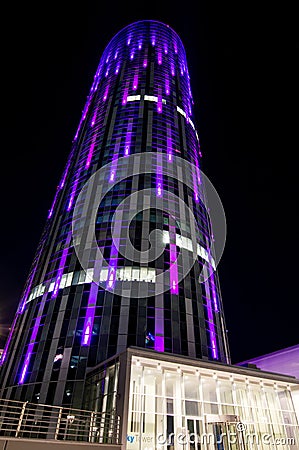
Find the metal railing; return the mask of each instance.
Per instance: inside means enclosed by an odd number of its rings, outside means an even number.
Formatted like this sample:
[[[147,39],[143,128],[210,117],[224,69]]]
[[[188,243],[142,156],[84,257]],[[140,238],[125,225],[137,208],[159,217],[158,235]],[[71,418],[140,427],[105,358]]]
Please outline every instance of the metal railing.
[[[66,408],[54,406],[9,400],[4,399],[0,399],[0,436],[36,439],[44,439],[76,441],[95,443],[100,443],[119,444],[119,439],[120,417],[112,413],[99,412]]]

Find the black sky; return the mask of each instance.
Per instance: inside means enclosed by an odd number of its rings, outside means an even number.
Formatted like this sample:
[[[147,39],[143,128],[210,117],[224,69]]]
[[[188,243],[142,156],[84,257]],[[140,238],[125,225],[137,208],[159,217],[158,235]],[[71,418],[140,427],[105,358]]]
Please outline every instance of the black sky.
[[[147,3],[87,1],[76,2],[47,2],[39,9],[27,3],[17,9],[13,3],[2,10],[1,49],[1,184],[0,333],[3,339],[11,322],[41,234],[59,180],[102,52],[115,33],[134,20],[155,19],[167,23],[177,31],[185,46],[195,104],[195,117],[203,154],[202,168],[219,193],[225,210],[227,223],[227,240],[219,271],[225,313],[233,363],[299,343],[298,320],[298,218],[298,113],[299,103],[298,38],[295,12],[282,5],[276,11],[273,3],[265,4],[200,1],[196,3],[183,2],[181,11],[173,2],[151,2]]]

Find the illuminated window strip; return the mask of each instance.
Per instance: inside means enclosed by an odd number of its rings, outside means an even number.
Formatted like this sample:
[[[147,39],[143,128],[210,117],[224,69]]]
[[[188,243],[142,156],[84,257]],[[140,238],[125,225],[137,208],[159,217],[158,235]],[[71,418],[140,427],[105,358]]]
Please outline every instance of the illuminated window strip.
[[[155,102],[157,103],[158,101],[158,97],[156,96],[144,95],[144,100]],[[162,103],[165,104],[166,104],[166,100],[164,99],[162,99]]]
[[[127,96],[127,97],[126,101],[129,102],[136,101],[140,101],[141,99],[141,95],[130,95],[132,96]],[[148,95],[144,95],[144,99],[145,101],[158,102],[158,96]],[[191,119],[188,116],[188,121],[195,132],[196,134],[197,139],[198,139],[198,135],[196,131],[195,126]],[[178,106],[177,105],[177,110],[181,115],[187,119],[187,114]],[[166,99],[162,99],[162,103],[165,104],[167,103]]]
[[[127,102],[133,101],[137,101],[141,99],[141,96],[139,95],[131,95],[133,96],[128,96],[127,98]]]
[[[134,281],[155,282],[156,270],[153,268],[126,267],[117,269],[116,274],[116,280],[121,281]],[[72,285],[77,285],[89,283],[92,283],[93,272],[93,268],[87,269],[87,272],[83,271],[83,270],[79,272],[78,280],[73,284],[73,279],[75,272],[66,273],[62,277],[60,282],[59,289],[63,289]],[[27,303],[44,294],[46,290],[46,285],[40,284],[33,289],[27,301]],[[108,278],[108,274],[109,268],[102,268],[100,275],[100,282],[106,282]],[[53,292],[55,284],[55,281],[52,281],[49,286],[48,292]]]
[[[158,103],[158,97],[155,95],[144,95],[144,100],[146,100],[150,102],[153,102]],[[141,100],[141,95],[128,95],[126,101],[128,102],[132,102]],[[176,108],[179,113],[186,119],[187,119],[187,115],[183,109],[178,106]],[[195,128],[195,126],[191,119],[188,116],[188,121],[195,132],[197,139],[198,140],[199,140],[197,132]],[[163,97],[162,101],[163,105],[166,105],[166,101]]]
[[[126,268],[118,268],[116,272],[116,281],[128,281],[155,282],[156,273],[154,268],[124,267]],[[82,270],[79,274],[75,283],[73,283],[73,279],[75,272],[71,272],[63,274],[58,289],[62,289],[74,285],[78,285],[92,282],[93,274],[93,268],[89,268],[86,272]],[[193,250],[192,240],[186,237],[176,234],[176,245],[189,251],[192,252]],[[210,257],[208,251],[197,243],[197,255],[209,263],[215,270],[216,268],[214,259]],[[33,289],[30,294],[26,303],[30,302],[36,298],[44,294],[46,290],[46,285],[40,284]],[[100,282],[106,282],[108,278],[108,268],[102,268],[100,275]],[[163,240],[164,244],[169,244],[169,232],[164,230],[163,233]],[[52,281],[49,286],[48,292],[53,292],[56,281]]]
[[[184,248],[192,252],[193,252],[193,249],[192,240],[186,237],[176,234],[176,245],[182,248]],[[216,269],[215,263],[214,259],[210,256],[207,250],[199,244],[197,242],[197,255],[211,264],[214,269]],[[163,241],[165,244],[169,244],[169,232],[165,230],[163,230]]]

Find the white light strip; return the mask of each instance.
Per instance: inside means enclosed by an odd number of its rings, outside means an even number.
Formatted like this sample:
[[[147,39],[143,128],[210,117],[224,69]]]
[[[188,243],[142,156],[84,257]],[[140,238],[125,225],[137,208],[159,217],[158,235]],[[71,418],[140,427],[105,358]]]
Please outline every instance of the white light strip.
[[[194,124],[190,118],[189,117],[189,122],[194,131],[195,131],[195,127]]]
[[[144,100],[155,102],[159,101],[158,100],[158,98],[159,97],[155,96],[144,95]]]
[[[156,279],[156,272],[154,268],[146,267],[122,267],[116,270],[116,280],[121,281],[142,281],[146,283],[155,283]],[[93,268],[87,269],[86,273],[83,269],[79,272],[70,272],[63,274],[58,288],[61,289],[74,285],[83,284],[92,282],[93,272]],[[181,248],[184,248],[191,252],[193,251],[192,240],[184,236],[177,234],[176,237],[176,245]],[[215,262],[206,249],[197,243],[197,255],[212,265],[213,269],[216,270]],[[44,294],[46,290],[46,285],[40,284],[31,291],[31,292],[28,298],[27,303]],[[100,275],[100,281],[107,281],[109,268],[102,268]],[[169,232],[164,230],[163,231],[163,244],[169,244]],[[52,292],[55,285],[55,281],[51,281],[47,292]]]
[[[144,95],[144,100],[155,102],[158,102],[158,98],[159,97],[155,96]],[[162,103],[165,104],[166,104],[166,100],[164,99],[162,99]]]
[[[176,234],[176,245],[189,251],[193,252],[193,249],[192,240],[189,238]],[[213,268],[216,269],[215,263],[214,259],[210,256],[207,250],[199,244],[197,242],[197,255],[212,265]],[[167,244],[170,242],[169,237],[169,233],[170,232],[163,230],[163,243]]]
[[[155,282],[156,272],[154,268],[138,267],[125,267],[123,268],[118,268],[116,272],[116,280],[121,281]],[[93,274],[93,267],[86,270],[88,271],[71,272],[63,274],[59,286],[59,290],[73,285],[78,285],[92,282]],[[176,234],[176,245],[191,252],[193,251],[192,239]],[[214,259],[209,255],[208,251],[197,243],[197,255],[209,263],[215,270],[216,268]],[[40,284],[31,291],[31,292],[28,298],[27,303],[44,294],[46,290],[46,285]],[[102,268],[100,274],[100,282],[104,282],[107,281],[109,268]],[[168,231],[163,230],[163,243],[167,245],[170,241]],[[55,285],[55,281],[51,281],[49,286],[47,292],[52,292]]]
[[[128,96],[127,98],[127,102],[134,101],[138,101],[142,98],[141,97],[140,95],[134,95],[132,96]]]
[[[127,102],[138,101],[142,100],[141,99],[141,95],[132,95],[127,97]],[[149,95],[144,95],[144,99],[145,101],[158,102],[158,98],[157,96]],[[191,127],[192,127],[196,134],[197,140],[199,140],[197,132],[194,124],[190,118],[188,118],[187,122],[190,123]],[[186,120],[187,118],[187,116],[184,110],[177,106],[177,110]],[[165,104],[167,103],[165,99],[162,99],[162,103]]]
[[[121,281],[132,281],[151,282],[155,282],[156,272],[154,268],[125,267],[117,269],[116,274],[116,280]],[[67,273],[62,276],[60,284],[58,289],[62,289],[72,285],[76,285],[88,283],[92,283],[93,268],[89,268],[86,273],[85,271]],[[46,285],[40,284],[33,289],[30,294],[28,298],[27,303],[44,294],[46,290]],[[107,281],[109,269],[107,268],[102,268],[100,275],[100,281]],[[55,285],[55,281],[51,281],[47,292],[52,292]]]
[[[186,114],[178,105],[177,107],[177,111],[186,118]]]

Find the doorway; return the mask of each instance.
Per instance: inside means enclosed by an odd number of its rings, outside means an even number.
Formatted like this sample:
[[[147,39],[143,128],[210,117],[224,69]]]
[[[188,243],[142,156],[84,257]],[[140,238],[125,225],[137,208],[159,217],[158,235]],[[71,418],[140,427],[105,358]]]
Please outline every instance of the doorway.
[[[243,433],[239,428],[239,422],[220,421],[218,422],[213,422],[207,423],[207,436],[209,441],[207,447],[210,450],[246,450]]]
[[[204,448],[201,444],[201,437],[203,432],[203,428],[202,421],[197,417],[186,417],[186,421],[188,436],[188,450],[203,450]]]

